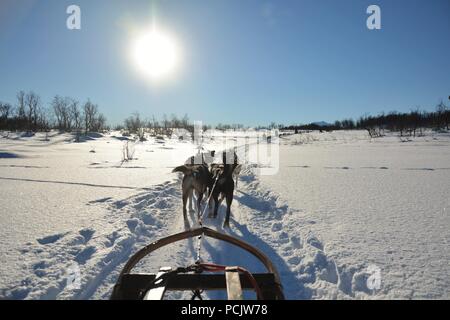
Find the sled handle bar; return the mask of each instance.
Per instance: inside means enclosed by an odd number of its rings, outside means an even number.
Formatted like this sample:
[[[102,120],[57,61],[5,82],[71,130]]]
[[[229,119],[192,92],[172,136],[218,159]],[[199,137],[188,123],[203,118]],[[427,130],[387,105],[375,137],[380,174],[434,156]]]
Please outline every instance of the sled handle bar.
[[[130,273],[136,264],[146,256],[152,252],[162,247],[172,243],[193,237],[202,235],[203,234],[209,237],[224,241],[232,244],[245,250],[257,258],[264,265],[268,272],[273,274],[280,293],[282,295],[280,278],[278,272],[273,264],[265,254],[258,249],[243,241],[228,235],[218,232],[207,227],[202,227],[190,230],[189,230],[160,239],[148,245],[141,249],[131,257],[125,265],[120,274],[117,283],[118,286],[122,281],[123,276]]]

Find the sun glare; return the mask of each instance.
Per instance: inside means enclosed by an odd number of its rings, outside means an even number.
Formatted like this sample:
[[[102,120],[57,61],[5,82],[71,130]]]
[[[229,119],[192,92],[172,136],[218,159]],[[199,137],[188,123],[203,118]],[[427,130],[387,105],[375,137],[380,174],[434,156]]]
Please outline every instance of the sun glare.
[[[179,50],[173,38],[169,35],[160,31],[151,30],[138,36],[134,41],[132,48],[132,58],[138,70],[152,79],[161,79],[175,72],[179,62]]]

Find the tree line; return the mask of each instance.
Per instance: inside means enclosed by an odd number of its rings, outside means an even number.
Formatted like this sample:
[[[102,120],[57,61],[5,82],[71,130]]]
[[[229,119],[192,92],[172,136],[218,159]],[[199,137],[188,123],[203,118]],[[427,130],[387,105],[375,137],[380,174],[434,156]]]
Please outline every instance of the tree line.
[[[139,113],[135,112],[124,120],[123,124],[114,127],[115,130],[125,130],[131,133],[139,133],[141,129],[148,129],[157,134],[169,134],[169,136],[174,129],[184,129],[193,134],[194,129],[194,125],[190,120],[187,114],[182,117],[180,117],[175,114],[168,116],[165,113],[160,121],[153,115],[149,118],[143,119]],[[223,131],[228,130],[240,130],[248,128],[241,124],[228,124],[218,123],[217,125],[213,126],[206,124],[202,124],[202,128],[204,131],[213,128]],[[256,127],[260,129],[264,127]]]
[[[294,125],[283,127],[283,129],[294,130],[322,130],[326,131],[339,130],[347,130],[360,129],[367,130],[371,137],[382,136],[385,131],[397,132],[402,136],[408,135],[415,136],[422,133],[422,129],[428,128],[436,130],[450,130],[450,108],[441,101],[436,107],[435,111],[424,111],[417,108],[408,112],[398,112],[394,111],[387,113],[381,113],[375,116],[365,114],[355,121],[351,118],[337,121],[327,126],[321,126],[316,124],[298,125]]]
[[[169,117],[164,113],[162,120],[159,120],[153,116],[148,119],[142,119],[141,115],[137,111],[124,120],[123,125],[118,125],[113,129],[118,130],[126,130],[131,133],[139,133],[143,128],[153,130],[157,135],[158,133],[165,134],[169,133],[175,128],[185,129],[193,133],[194,126],[189,120],[187,113],[181,118],[174,114]]]
[[[21,91],[16,94],[16,104],[4,103],[0,101],[0,130],[37,132],[38,131],[48,131],[52,129],[57,129],[64,132],[74,132],[79,133],[98,132],[110,129],[106,122],[106,118],[99,110],[98,105],[93,103],[89,100],[83,103],[73,98],[56,95],[47,106],[44,105],[39,95],[32,91],[27,92]],[[135,112],[125,119],[123,123],[114,127],[115,130],[121,130],[142,136],[146,130],[156,134],[166,134],[171,135],[174,129],[185,129],[192,133],[194,130],[194,124],[190,122],[188,115],[186,113],[182,118],[174,114],[167,116],[165,113],[160,120],[154,117],[143,119],[139,113]],[[221,130],[233,128],[236,129],[243,128],[243,125],[229,125],[219,124],[215,127]],[[211,129],[210,125],[203,125],[204,130]]]
[[[0,102],[0,130],[20,131],[48,131],[52,129],[68,132],[86,133],[91,132],[98,132],[109,129],[104,115],[100,112],[97,104],[92,103],[89,99],[83,103],[73,98],[56,95],[48,105],[44,106],[39,95],[31,91],[27,92],[21,91],[16,94],[16,102],[14,106],[8,103]],[[327,126],[322,126],[317,124],[297,125],[286,126],[272,122],[269,126],[262,126],[256,128],[298,130],[344,130],[362,129],[367,130],[372,137],[383,135],[385,130],[393,132],[399,132],[401,136],[408,135],[415,136],[421,133],[423,128],[431,128],[437,130],[445,129],[449,131],[450,123],[450,108],[441,101],[436,107],[434,111],[423,111],[418,108],[404,113],[393,111],[387,114],[383,113],[375,116],[365,115],[356,120],[349,118],[337,121]],[[174,128],[185,129],[190,132],[194,132],[194,125],[190,122],[187,113],[181,118],[174,114],[170,116],[164,115],[160,121],[153,116],[149,119],[142,119],[139,113],[134,113],[123,121],[123,125],[117,125],[114,129],[123,130],[143,136],[146,129],[158,134],[171,134]],[[232,129],[237,130],[245,128],[242,124],[236,124],[230,125],[220,123],[213,128],[220,130]],[[212,128],[208,125],[203,125],[204,130]]]
[[[401,136],[409,135],[410,136],[415,136],[422,133],[422,129],[429,128],[436,130],[449,130],[450,122],[450,109],[442,102],[436,106],[436,110],[432,112],[422,111],[418,108],[407,113],[403,113],[393,112],[386,114],[383,113],[377,116],[373,116],[367,115],[360,118],[356,123],[356,127],[359,129],[364,129],[368,131],[371,137],[382,136],[385,130],[395,132],[399,132]]]
[[[78,100],[68,97],[55,96],[48,106],[44,106],[39,95],[31,91],[27,92],[19,91],[16,96],[16,105],[0,102],[0,129],[14,131],[18,130],[29,131],[47,131],[51,129],[57,129],[61,131],[72,132],[98,132],[107,129],[106,118],[99,110],[98,106],[89,100],[82,104]]]

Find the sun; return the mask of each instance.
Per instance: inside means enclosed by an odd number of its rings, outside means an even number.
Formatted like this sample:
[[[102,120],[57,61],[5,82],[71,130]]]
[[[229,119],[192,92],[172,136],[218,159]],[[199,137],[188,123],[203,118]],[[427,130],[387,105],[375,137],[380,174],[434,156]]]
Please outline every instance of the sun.
[[[178,67],[180,58],[179,53],[179,49],[173,37],[172,37],[167,33],[157,30],[151,30],[141,34],[134,39],[131,52],[133,61],[138,71],[154,80],[161,79],[166,77],[174,73]]]

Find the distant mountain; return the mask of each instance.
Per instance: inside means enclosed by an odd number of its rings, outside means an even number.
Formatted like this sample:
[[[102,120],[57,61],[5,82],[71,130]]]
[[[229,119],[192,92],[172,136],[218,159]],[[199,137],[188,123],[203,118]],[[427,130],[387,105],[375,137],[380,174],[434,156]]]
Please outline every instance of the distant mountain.
[[[332,126],[333,125],[324,121],[319,121],[317,122],[312,122],[311,125],[314,125],[322,127]]]

